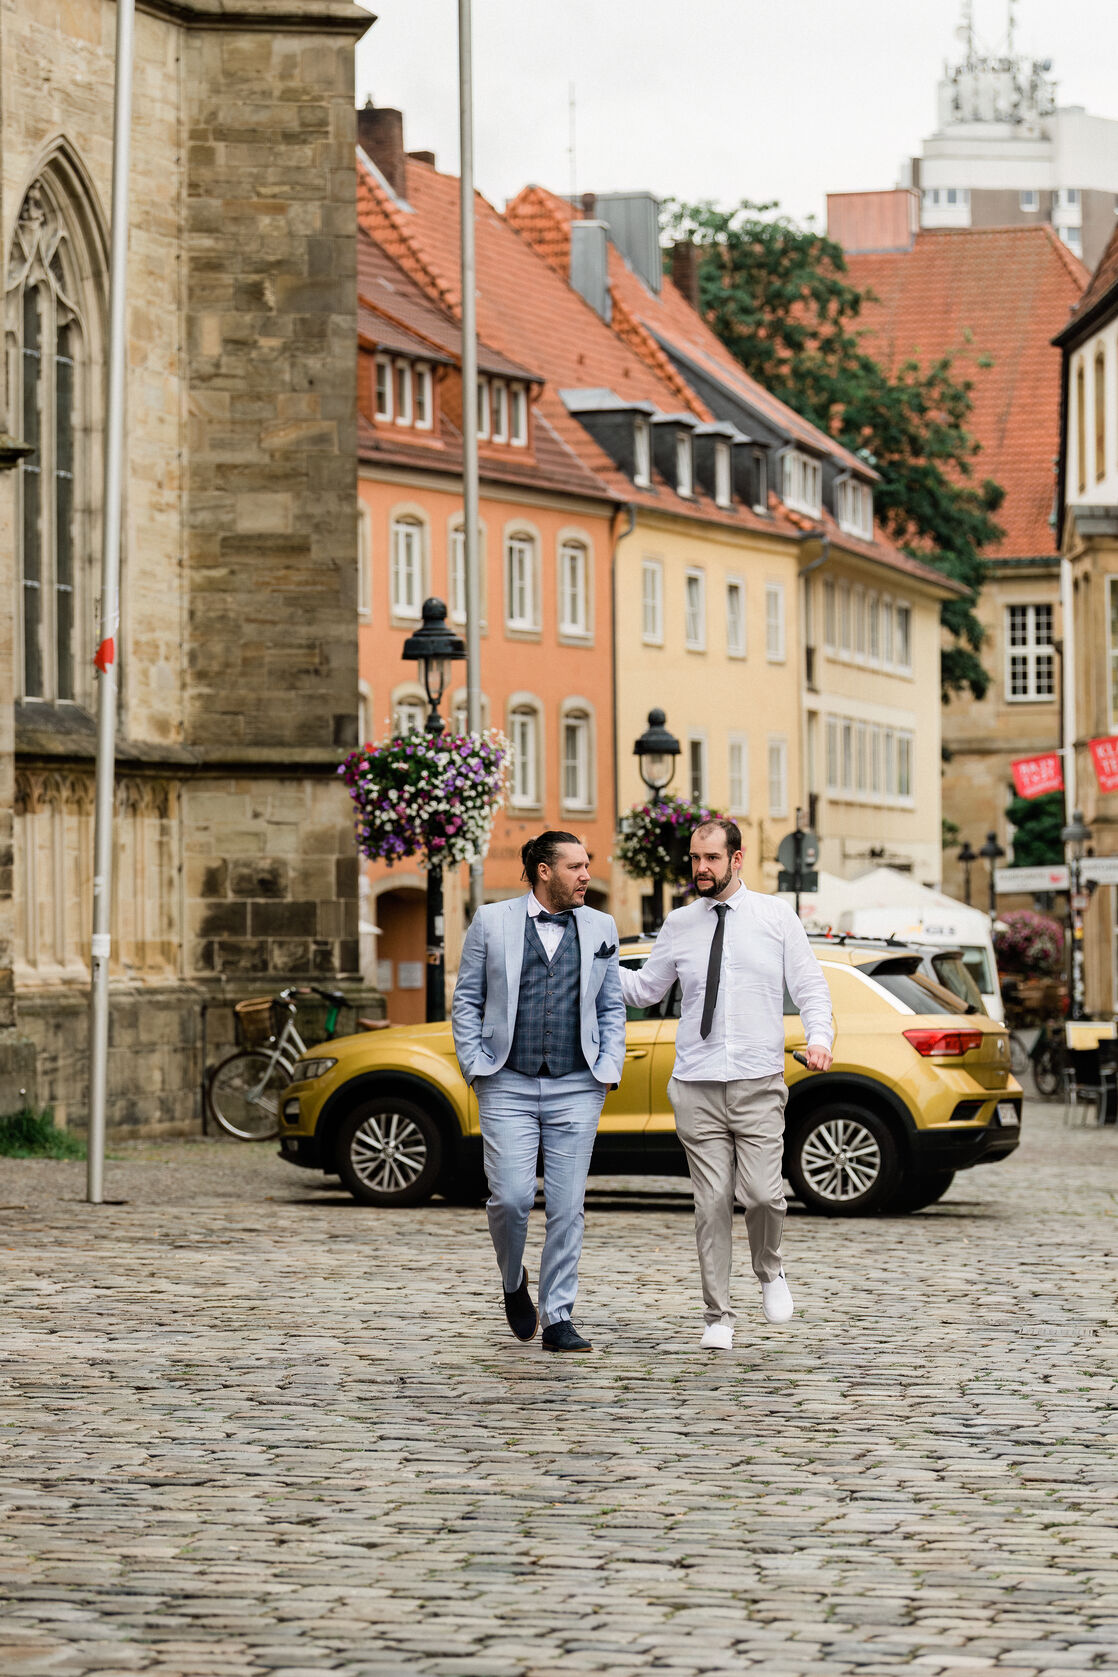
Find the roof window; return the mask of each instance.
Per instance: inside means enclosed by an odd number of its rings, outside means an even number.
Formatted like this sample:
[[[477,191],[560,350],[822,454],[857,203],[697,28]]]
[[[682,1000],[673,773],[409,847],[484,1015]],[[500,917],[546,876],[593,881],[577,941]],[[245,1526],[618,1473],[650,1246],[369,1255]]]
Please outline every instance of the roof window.
[[[788,508],[813,516],[818,516],[822,509],[822,472],[820,462],[810,458],[795,449],[788,449],[783,456],[782,500]]]

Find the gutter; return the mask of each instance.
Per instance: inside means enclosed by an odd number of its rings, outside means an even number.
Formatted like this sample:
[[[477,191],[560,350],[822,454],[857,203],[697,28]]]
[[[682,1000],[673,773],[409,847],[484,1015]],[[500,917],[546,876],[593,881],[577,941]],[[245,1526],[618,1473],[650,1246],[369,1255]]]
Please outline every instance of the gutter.
[[[612,772],[614,819],[614,832],[617,833],[620,816],[619,799],[618,675],[618,615],[617,556],[620,543],[632,535],[636,526],[637,510],[633,502],[619,504],[611,516],[611,546],[610,569],[611,599],[611,699],[614,729]],[[615,529],[616,522],[623,515],[627,516],[627,526],[622,532]]]

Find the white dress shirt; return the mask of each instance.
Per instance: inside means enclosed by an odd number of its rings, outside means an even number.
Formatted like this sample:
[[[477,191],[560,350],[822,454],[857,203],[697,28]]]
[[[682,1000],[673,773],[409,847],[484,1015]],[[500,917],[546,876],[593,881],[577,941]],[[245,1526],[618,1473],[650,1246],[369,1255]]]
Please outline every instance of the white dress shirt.
[[[565,927],[561,924],[548,923],[536,924],[536,932],[542,943],[549,963],[553,960],[564,935]],[[528,898],[528,915],[536,921],[541,912],[549,912],[532,891]]]
[[[834,1040],[831,1001],[827,982],[797,915],[785,901],[740,887],[726,901],[720,985],[710,1035],[704,1040],[700,1034],[710,953],[717,922],[714,898],[701,898],[668,914],[645,965],[637,972],[621,966],[622,991],[627,1005],[648,1006],[663,998],[678,977],[682,990],[682,1006],[677,1035],[674,1076],[683,1081],[729,1081],[783,1074],[785,1068],[783,998],[785,984],[800,1013],[809,1045],[830,1049]]]

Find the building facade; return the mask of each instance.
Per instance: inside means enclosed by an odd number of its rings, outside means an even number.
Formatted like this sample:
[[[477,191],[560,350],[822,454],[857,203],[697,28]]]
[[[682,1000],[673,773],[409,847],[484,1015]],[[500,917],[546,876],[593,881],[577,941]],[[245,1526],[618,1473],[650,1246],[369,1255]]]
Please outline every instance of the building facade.
[[[296,977],[357,975],[357,873],[347,801],[335,780],[339,752],[356,737],[355,331],[352,51],[369,18],[346,0],[247,0],[233,13],[189,0],[138,6],[128,276],[127,416],[110,1061],[110,1124],[171,1131],[196,1125],[204,1043],[230,1030],[225,1002]],[[55,9],[17,0],[0,17],[0,216],[6,272],[4,429],[15,443],[0,479],[0,562],[6,607],[0,615],[0,809],[13,826],[0,877],[3,1048],[12,1069],[2,1104],[50,1104],[63,1123],[85,1123],[95,686],[112,141],[115,7],[106,0]]]

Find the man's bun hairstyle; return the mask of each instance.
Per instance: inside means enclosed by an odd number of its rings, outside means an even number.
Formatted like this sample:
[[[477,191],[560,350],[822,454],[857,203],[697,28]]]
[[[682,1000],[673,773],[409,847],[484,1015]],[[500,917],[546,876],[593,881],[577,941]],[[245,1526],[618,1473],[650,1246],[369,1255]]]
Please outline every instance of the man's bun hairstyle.
[[[537,881],[539,868],[543,865],[553,868],[557,859],[559,848],[567,844],[579,845],[582,841],[571,832],[550,830],[528,841],[520,848],[524,875],[532,888]]]

